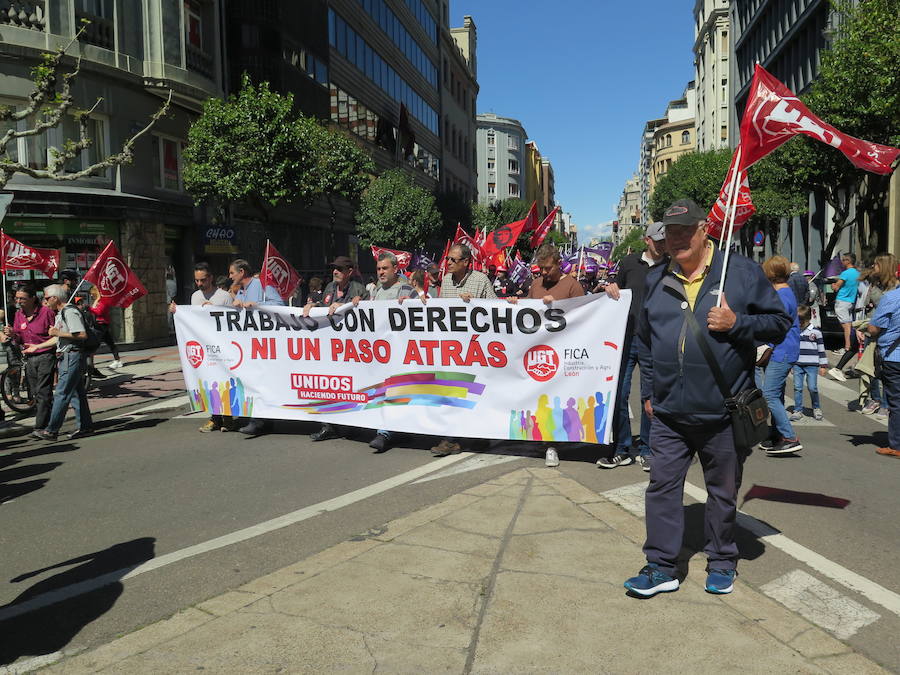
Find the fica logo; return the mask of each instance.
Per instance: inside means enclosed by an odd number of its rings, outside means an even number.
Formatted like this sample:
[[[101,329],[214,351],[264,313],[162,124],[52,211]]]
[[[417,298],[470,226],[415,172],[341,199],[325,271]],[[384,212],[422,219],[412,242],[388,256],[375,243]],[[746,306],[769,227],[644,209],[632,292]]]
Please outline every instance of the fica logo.
[[[196,369],[203,363],[205,354],[203,346],[198,341],[188,341],[185,346],[185,351],[186,357],[191,366]]]
[[[546,345],[539,345],[533,347],[527,351],[524,357],[524,367],[527,374],[535,380],[539,382],[545,382],[551,379],[558,372],[560,363],[559,357],[556,351],[552,348]]]

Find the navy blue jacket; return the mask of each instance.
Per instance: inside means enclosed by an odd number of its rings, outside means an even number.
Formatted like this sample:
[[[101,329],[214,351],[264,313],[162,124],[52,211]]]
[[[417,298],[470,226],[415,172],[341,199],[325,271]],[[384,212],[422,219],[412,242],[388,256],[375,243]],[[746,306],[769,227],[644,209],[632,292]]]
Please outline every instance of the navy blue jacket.
[[[686,321],[687,302],[682,283],[665,264],[650,269],[646,283],[646,293],[638,324],[640,366],[649,376],[642,379],[642,400],[650,399],[655,414],[678,423],[696,425],[724,422],[729,418],[722,395],[693,333]],[[725,297],[736,318],[736,323],[729,332],[710,332],[707,327],[707,312],[716,305],[724,253],[715,249],[711,265],[695,302],[694,315],[733,394],[754,387],[755,344],[762,342],[781,342],[793,323],[773,287],[757,264],[743,256],[731,254],[725,285]]]

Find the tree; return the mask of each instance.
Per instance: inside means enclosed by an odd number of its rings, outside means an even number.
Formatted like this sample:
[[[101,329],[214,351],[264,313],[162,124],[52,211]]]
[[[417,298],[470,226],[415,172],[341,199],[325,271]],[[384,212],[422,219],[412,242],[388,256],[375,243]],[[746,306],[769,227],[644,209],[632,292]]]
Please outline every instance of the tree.
[[[356,215],[360,242],[364,247],[372,245],[411,250],[423,247],[426,242],[441,226],[441,216],[435,206],[434,195],[413,184],[408,174],[400,169],[391,169],[373,181],[363,194]]]
[[[747,172],[753,201],[756,211],[739,235],[744,251],[750,251],[753,245],[752,241],[753,231],[763,230],[772,242],[778,241],[781,218],[790,218],[808,213],[809,205],[808,191],[799,183],[794,173],[788,169],[783,159],[784,145],[752,166]]]
[[[644,233],[643,229],[639,227],[635,227],[626,234],[612,251],[611,258],[612,262],[617,262],[627,255],[631,252],[643,252],[647,247],[646,243],[643,241]]]
[[[185,151],[185,186],[198,202],[209,201],[220,207],[230,203],[243,203],[256,208],[267,221],[270,208],[292,202],[308,206],[320,198],[327,198],[334,214],[333,198],[341,197],[354,202],[369,182],[368,175],[375,169],[371,159],[351,140],[339,132],[328,129],[313,118],[295,112],[293,96],[274,93],[265,81],[255,86],[245,73],[240,91],[225,100],[214,98],[206,101],[202,114],[190,128],[188,146]]]
[[[653,221],[660,221],[666,208],[674,201],[685,198],[692,199],[700,208],[710,209],[718,197],[730,164],[731,152],[725,149],[702,152],[691,152],[678,157],[667,173],[657,180],[650,198],[649,208]]]
[[[31,70],[34,87],[24,108],[19,110],[9,106],[0,106],[0,124],[9,128],[0,137],[0,190],[4,187],[17,172],[38,179],[66,182],[97,174],[107,168],[132,163],[134,156],[134,146],[137,140],[153,127],[169,110],[172,94],[170,89],[167,99],[144,127],[125,141],[120,152],[103,158],[80,170],[72,170],[72,162],[93,145],[93,139],[89,137],[90,117],[102,101],[99,97],[89,109],[77,108],[72,90],[74,81],[80,71],[81,57],[76,58],[74,70],[63,73],[63,58],[70,47],[77,42],[85,30],[84,25],[69,43],[50,53],[42,53],[40,64]],[[46,168],[33,168],[11,158],[7,148],[21,139],[39,136],[58,126],[67,114],[72,114],[79,128],[79,140],[65,139],[61,147],[49,147],[49,157]],[[15,128],[23,119],[30,127],[20,131]]]
[[[486,205],[478,204],[473,204],[472,209],[473,226],[478,229],[483,229],[489,233],[503,225],[520,220],[526,217],[532,204],[518,198],[509,198],[505,200],[493,202]]]
[[[900,10],[900,0],[864,0],[856,5],[848,2],[834,3],[840,21],[832,48],[822,52],[820,74],[802,99],[812,112],[845,133],[868,141],[895,146],[900,145],[900,59],[900,33],[896,26]],[[843,231],[856,224],[864,258],[884,248],[886,243],[879,240],[877,228],[870,225],[884,220],[890,176],[880,176],[857,169],[837,150],[804,136],[787,142],[777,160],[804,190],[820,193],[834,211],[834,228],[822,253],[822,265],[830,259]]]

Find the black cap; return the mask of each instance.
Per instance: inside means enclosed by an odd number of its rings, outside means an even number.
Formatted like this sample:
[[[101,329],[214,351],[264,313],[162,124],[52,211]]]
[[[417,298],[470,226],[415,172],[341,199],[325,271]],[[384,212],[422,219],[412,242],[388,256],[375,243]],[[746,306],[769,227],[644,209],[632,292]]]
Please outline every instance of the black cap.
[[[79,280],[79,274],[75,270],[67,269],[60,272],[59,275],[60,280],[68,280],[74,283]]]
[[[665,211],[662,222],[664,226],[675,224],[678,225],[694,225],[706,221],[707,217],[707,213],[700,209],[695,202],[689,199],[681,199],[672,203]]]

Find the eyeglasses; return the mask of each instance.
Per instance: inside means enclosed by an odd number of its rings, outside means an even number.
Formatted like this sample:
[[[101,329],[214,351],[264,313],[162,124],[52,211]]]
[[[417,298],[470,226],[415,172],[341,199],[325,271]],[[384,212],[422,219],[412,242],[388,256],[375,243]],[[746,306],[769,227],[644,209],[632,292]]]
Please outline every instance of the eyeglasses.
[[[460,262],[464,260],[463,258],[455,258],[449,255],[445,257],[447,261],[452,263],[456,263]]]

